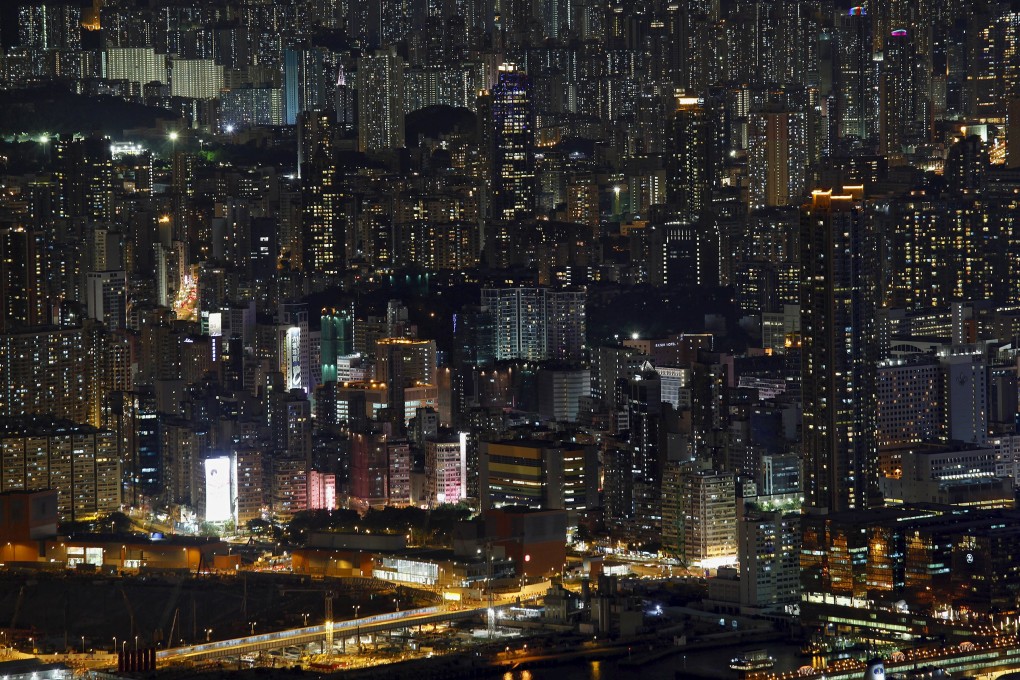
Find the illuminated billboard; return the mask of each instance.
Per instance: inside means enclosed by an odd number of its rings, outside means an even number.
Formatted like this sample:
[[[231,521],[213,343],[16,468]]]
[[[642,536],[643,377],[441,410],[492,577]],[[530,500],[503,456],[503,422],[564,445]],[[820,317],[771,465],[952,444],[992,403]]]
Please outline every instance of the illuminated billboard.
[[[223,522],[233,519],[234,478],[233,471],[234,466],[232,457],[226,456],[214,457],[204,460],[206,489],[205,500],[205,522]]]
[[[286,367],[287,389],[302,388],[301,353],[301,329],[298,327],[291,327],[287,329],[285,343],[284,347],[285,351]]]

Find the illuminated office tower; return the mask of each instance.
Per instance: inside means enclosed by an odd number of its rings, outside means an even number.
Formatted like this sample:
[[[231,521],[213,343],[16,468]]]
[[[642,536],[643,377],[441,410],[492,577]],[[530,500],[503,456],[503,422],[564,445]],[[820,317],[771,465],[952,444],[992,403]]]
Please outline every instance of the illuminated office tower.
[[[305,112],[298,117],[298,134],[299,164],[302,198],[302,232],[303,266],[306,272],[335,276],[343,271],[345,262],[346,220],[341,208],[342,198],[333,142],[334,126],[333,117],[325,112]]]
[[[511,220],[520,217],[530,217],[534,213],[536,196],[534,158],[534,110],[531,84],[527,75],[510,65],[502,65],[500,69],[498,81],[492,92],[493,147],[491,151],[492,155],[494,216],[498,219]]]
[[[680,222],[693,222],[707,212],[711,203],[711,193],[714,181],[713,124],[700,99],[691,97],[678,97],[676,110],[672,117],[673,148],[667,162],[667,206]]]
[[[754,209],[783,206],[798,202],[804,194],[806,185],[807,150],[805,114],[797,112],[755,112],[748,116],[748,169],[750,184],[750,207]]]
[[[323,309],[321,318],[320,335],[321,383],[336,382],[338,379],[338,362],[341,357],[347,357],[353,353],[353,315],[348,310]]]
[[[803,205],[801,219],[801,278],[804,489],[806,507],[834,512],[868,508],[880,502],[877,484],[876,405],[875,375],[878,346],[875,320],[877,280],[876,250],[864,213],[860,186],[839,192],[813,191],[811,203]]]
[[[938,440],[942,436],[943,400],[942,393],[943,387],[942,368],[937,360],[928,356],[919,356],[906,359],[888,359],[878,364],[876,382],[877,406],[877,442],[879,446],[900,446]]]
[[[44,237],[42,233],[27,230],[19,224],[0,225],[0,334],[19,328],[26,328],[47,324],[49,320],[48,297],[44,272]]]
[[[358,110],[358,148],[364,152],[404,148],[405,144],[404,135],[404,62],[393,47],[363,55],[358,61],[358,70],[356,75]]]
[[[870,138],[874,133],[876,95],[875,86],[875,64],[872,55],[871,18],[862,7],[853,7],[847,13],[837,16],[835,24],[835,83],[838,133],[841,138],[854,137],[863,140]]]
[[[285,303],[280,305],[277,329],[277,345],[280,370],[284,377],[284,383],[287,390],[302,389],[307,394],[312,393],[315,387],[311,366],[311,342],[307,307],[300,303]]]

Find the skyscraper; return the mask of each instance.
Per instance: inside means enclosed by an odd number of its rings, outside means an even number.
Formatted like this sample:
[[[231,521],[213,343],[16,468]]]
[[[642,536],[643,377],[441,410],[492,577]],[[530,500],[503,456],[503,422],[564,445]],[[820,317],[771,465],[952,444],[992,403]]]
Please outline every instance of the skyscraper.
[[[403,103],[404,75],[404,62],[393,46],[361,57],[358,62],[357,80],[358,100],[358,147],[360,151],[379,151],[404,147],[404,107]]]
[[[333,139],[334,122],[331,115],[324,112],[303,112],[298,119],[298,140],[302,201],[302,230],[303,268],[308,272],[334,276],[343,270],[345,262],[346,221],[341,209],[342,194],[339,186]]]
[[[17,224],[0,226],[0,332],[5,333],[15,329],[42,325],[48,323],[48,299],[43,264],[43,233],[29,231]]]
[[[917,96],[914,75],[915,51],[907,29],[895,29],[886,37],[884,55],[880,80],[880,153],[888,157],[901,157],[905,146],[910,139],[917,113]]]
[[[696,220],[710,207],[715,163],[713,151],[713,124],[700,99],[692,97],[678,97],[677,108],[672,118],[674,144],[672,153],[668,159],[667,190],[667,204],[678,220],[689,223]]]
[[[783,206],[799,201],[805,190],[807,159],[806,127],[805,114],[798,112],[779,111],[753,112],[748,116],[748,171],[750,183],[750,209]]]
[[[872,54],[871,19],[863,7],[853,7],[847,13],[837,16],[835,24],[835,82],[838,128],[839,137],[855,137],[864,140],[872,136],[874,123],[876,96],[874,79],[875,69]]]
[[[492,116],[494,127],[492,156],[494,216],[499,219],[511,220],[533,215],[535,207],[534,131],[534,109],[531,84],[526,74],[515,70],[512,65],[502,65],[500,69],[498,81],[492,92]]]
[[[65,136],[56,141],[55,175],[60,191],[59,208],[63,217],[78,217],[93,221],[109,221],[113,215],[113,180],[112,157],[109,138],[91,137],[82,139]]]
[[[878,502],[876,426],[877,413],[875,380],[878,349],[875,316],[877,281],[875,251],[861,201],[861,187],[845,187],[843,193],[815,190],[810,203],[803,205],[801,220],[801,272],[803,429],[805,505],[834,512],[871,507]]]

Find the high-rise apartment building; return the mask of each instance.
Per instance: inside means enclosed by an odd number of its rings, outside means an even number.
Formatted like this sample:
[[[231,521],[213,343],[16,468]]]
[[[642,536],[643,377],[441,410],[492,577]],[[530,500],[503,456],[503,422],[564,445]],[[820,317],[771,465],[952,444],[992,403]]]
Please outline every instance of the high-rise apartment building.
[[[169,76],[172,96],[199,99],[211,99],[219,97],[224,87],[224,68],[212,59],[190,59],[172,58],[170,62],[171,67]]]
[[[662,543],[665,550],[677,556],[687,565],[702,564],[725,564],[735,562],[737,553],[735,477],[732,473],[701,469],[672,463],[666,466],[662,486]]]
[[[82,218],[92,221],[110,221],[113,216],[113,169],[110,139],[97,137],[77,138],[70,136],[62,136],[54,143],[55,161],[55,177],[59,188],[58,209],[61,217]]]
[[[49,298],[44,266],[44,237],[42,233],[28,230],[19,224],[0,225],[0,333],[47,324],[49,320]]]
[[[430,439],[425,441],[425,460],[426,496],[425,501],[430,507],[446,503],[457,503],[467,497],[468,480],[466,435],[461,435],[450,438]]]
[[[798,203],[805,193],[808,160],[806,135],[807,129],[805,114],[800,112],[761,111],[748,114],[748,147],[749,205],[751,209],[782,206]]]
[[[693,97],[678,97],[677,107],[671,119],[673,143],[672,151],[667,161],[667,204],[675,218],[683,223],[691,223],[703,216],[710,208],[716,163],[713,140],[714,124],[701,99]]]
[[[843,192],[815,190],[811,202],[802,207],[801,236],[801,312],[804,479],[805,502],[808,507],[835,511],[866,508],[878,504],[875,375],[878,347],[875,317],[877,288],[876,252],[858,187],[846,187]]]
[[[495,360],[514,360],[541,361],[549,359],[575,361],[580,359],[586,338],[585,290],[557,290],[542,288],[486,288],[482,290],[481,302],[483,307],[492,314],[495,325]]]
[[[358,149],[365,152],[397,149],[405,147],[403,94],[404,84],[404,60],[397,54],[395,46],[369,54],[365,54],[359,59],[356,79],[358,95]]]
[[[800,601],[800,515],[752,510],[737,519],[737,548],[740,577],[741,605],[753,607],[765,607],[794,604]]]
[[[76,4],[50,4],[25,5],[18,8],[17,18],[18,24],[16,29],[20,46],[40,50],[81,50],[82,24],[82,14],[80,6]]]
[[[168,83],[167,55],[158,53],[151,47],[108,47],[102,54],[103,77],[109,80],[125,80],[143,85],[154,82]]]
[[[304,112],[298,118],[298,162],[300,175],[302,204],[302,223],[301,238],[303,253],[302,264],[305,272],[334,276],[342,272],[345,266],[346,220],[342,207],[343,195],[340,186],[333,139],[335,123],[329,114],[322,112]]]
[[[836,97],[837,130],[841,138],[855,137],[865,141],[874,135],[876,123],[877,91],[877,68],[872,56],[872,18],[863,7],[852,7],[848,12],[839,14],[836,18],[834,30],[835,48],[835,61],[834,86]]]
[[[115,432],[60,420],[44,418],[6,418],[0,421],[0,487],[1,491],[55,489],[58,493],[58,513],[62,521],[88,520],[119,510],[121,506],[121,467],[118,455],[117,436]]]

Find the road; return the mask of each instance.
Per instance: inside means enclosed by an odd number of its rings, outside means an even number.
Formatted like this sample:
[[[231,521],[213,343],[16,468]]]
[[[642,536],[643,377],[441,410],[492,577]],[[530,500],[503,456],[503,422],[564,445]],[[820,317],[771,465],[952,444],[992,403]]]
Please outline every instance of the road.
[[[275,649],[309,644],[324,641],[326,636],[326,624],[259,634],[238,638],[157,651],[157,663],[162,665],[183,661],[194,661],[233,657]],[[485,614],[488,607],[453,609],[438,606],[378,615],[333,623],[333,636],[338,639],[353,635],[414,626],[468,619]],[[508,605],[496,605],[500,608]]]

